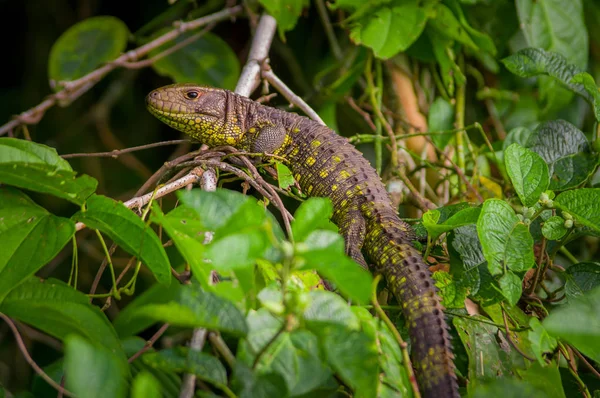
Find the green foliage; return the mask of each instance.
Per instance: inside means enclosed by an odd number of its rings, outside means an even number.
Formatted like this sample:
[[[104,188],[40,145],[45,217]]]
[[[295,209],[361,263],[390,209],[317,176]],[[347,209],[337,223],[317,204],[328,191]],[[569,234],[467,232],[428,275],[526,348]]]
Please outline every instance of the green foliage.
[[[158,60],[151,65],[158,74],[170,77],[174,82],[183,83],[193,82],[210,86],[219,86],[232,90],[235,86],[240,70],[239,60],[226,42],[216,35],[208,32],[186,45],[181,49]],[[182,45],[188,41],[194,39],[194,34],[185,34],[177,37],[176,42]],[[169,44],[153,50],[152,55],[161,54],[173,44]],[[156,34],[165,33],[167,29]]]
[[[183,150],[108,154],[113,157],[62,158],[59,153],[108,151],[175,137],[172,130],[161,130],[144,109],[144,95],[164,83],[189,82],[230,89],[236,86],[263,11],[275,17],[279,36],[269,50],[270,67],[288,87],[312,105],[334,131],[349,138],[373,165],[382,165],[381,178],[403,217],[413,225],[450,323],[461,397],[599,397],[600,384],[594,377],[600,363],[600,155],[600,70],[598,18],[600,6],[590,0],[420,0],[248,1],[237,8],[222,0],[146,3],[132,16],[99,1],[108,16],[91,15],[77,23],[75,16],[94,13],[90,8],[65,11],[71,6],[59,1],[56,8],[31,7],[21,14],[37,16],[21,25],[38,23],[35,31],[7,47],[7,61],[20,85],[0,91],[6,120],[39,98],[40,106],[19,115],[0,139],[0,313],[16,322],[30,354],[53,381],[80,397],[179,397],[187,374],[197,377],[195,397],[413,397],[412,377],[405,359],[412,349],[400,304],[380,283],[375,292],[373,275],[346,255],[345,243],[332,219],[336,209],[328,198],[308,198],[289,159],[249,157],[253,166],[230,162],[240,173],[219,169],[218,190],[185,189],[169,195],[161,190],[171,178],[208,172],[207,160],[232,161],[228,148],[181,157]],[[21,370],[16,339],[6,338],[0,346],[0,396],[56,396],[56,389],[40,376],[14,375],[13,369]],[[142,183],[152,199],[125,205]],[[44,100],[33,87],[44,87],[49,79],[56,96]],[[287,110],[287,98],[267,96],[268,105]],[[216,23],[204,32],[190,26],[206,17]],[[291,216],[285,224],[279,202],[268,199],[278,193]],[[375,296],[390,319],[385,322],[375,307]],[[266,196],[243,180],[252,180],[269,192]],[[193,334],[204,336],[200,345],[187,343]],[[17,44],[28,56],[9,54]],[[55,24],[38,24],[51,13]],[[142,73],[118,70],[148,66]],[[55,103],[62,108],[43,115]],[[144,184],[159,167],[162,173]],[[419,135],[405,141],[403,132]],[[230,12],[213,15],[225,6]]]
[[[65,81],[70,81],[78,79],[91,72],[99,66],[114,59],[121,54],[127,46],[129,31],[125,23],[117,18],[109,16],[99,16],[84,20],[74,25],[62,34],[51,48],[48,65],[48,76],[57,92],[61,88],[57,83]]]

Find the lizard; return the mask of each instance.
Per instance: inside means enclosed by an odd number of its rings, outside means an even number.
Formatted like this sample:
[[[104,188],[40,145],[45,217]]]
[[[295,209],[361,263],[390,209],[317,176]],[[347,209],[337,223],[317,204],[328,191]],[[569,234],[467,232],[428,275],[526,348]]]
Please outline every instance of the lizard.
[[[227,90],[185,83],[164,86],[149,93],[146,98],[147,109],[161,121],[174,128],[211,147],[227,145],[247,152],[274,154],[285,159],[303,192],[310,196],[328,197],[332,200],[334,210],[332,218],[344,238],[346,254],[366,269],[370,263],[374,272],[382,274],[386,279],[388,288],[401,304],[410,335],[412,360],[418,384],[425,398],[459,397],[449,332],[440,298],[427,266],[420,253],[412,244],[416,237],[411,226],[399,218],[381,179],[369,162],[347,139],[329,128],[306,117],[267,106]]]

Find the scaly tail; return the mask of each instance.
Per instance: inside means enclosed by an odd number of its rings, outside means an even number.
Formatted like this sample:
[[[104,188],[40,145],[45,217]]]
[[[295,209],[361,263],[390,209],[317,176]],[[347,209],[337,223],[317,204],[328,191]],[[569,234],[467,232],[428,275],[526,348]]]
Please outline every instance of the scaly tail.
[[[404,223],[392,212],[381,209],[374,211],[364,246],[371,261],[375,263],[376,271],[386,277],[389,288],[401,304],[409,329],[411,340],[411,356],[421,391],[424,398],[452,398],[459,397],[457,383],[454,369],[452,347],[443,308],[429,270],[422,257],[406,237],[410,227]]]

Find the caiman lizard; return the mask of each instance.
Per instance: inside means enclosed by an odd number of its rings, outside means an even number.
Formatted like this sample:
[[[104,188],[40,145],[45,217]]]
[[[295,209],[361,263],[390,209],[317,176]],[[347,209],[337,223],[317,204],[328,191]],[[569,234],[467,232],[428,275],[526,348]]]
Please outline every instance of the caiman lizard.
[[[370,264],[373,271],[381,274],[386,278],[388,286],[402,306],[411,338],[411,354],[419,386],[424,397],[430,398],[459,397],[454,367],[452,348],[442,305],[428,268],[419,252],[412,245],[414,234],[410,226],[400,219],[378,174],[360,152],[343,137],[326,127],[305,117],[263,105],[227,90],[197,86],[192,84],[174,84],[153,91],[145,98],[149,111],[164,123],[210,146],[228,145],[244,151],[274,154],[286,159],[303,192],[311,196],[329,197],[334,205],[333,220],[344,237],[347,254],[365,268]]]

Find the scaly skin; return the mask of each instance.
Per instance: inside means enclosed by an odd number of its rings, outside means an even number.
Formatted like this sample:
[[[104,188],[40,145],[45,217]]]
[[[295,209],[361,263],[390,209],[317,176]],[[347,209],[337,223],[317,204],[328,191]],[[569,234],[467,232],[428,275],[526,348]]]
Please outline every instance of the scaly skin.
[[[427,398],[459,397],[454,369],[452,349],[442,306],[428,268],[419,253],[412,245],[413,233],[409,225],[400,220],[378,175],[365,158],[348,141],[331,130],[305,117],[268,107],[226,90],[202,87],[190,84],[179,84],[162,87],[150,93],[146,99],[149,111],[163,122],[210,146],[229,145],[245,151],[272,153],[287,159],[296,179],[306,194],[331,198],[334,208],[333,220],[346,240],[346,252],[362,266],[368,266],[364,255],[375,271],[384,275],[390,289],[402,305],[411,336],[413,364],[423,396]]]

